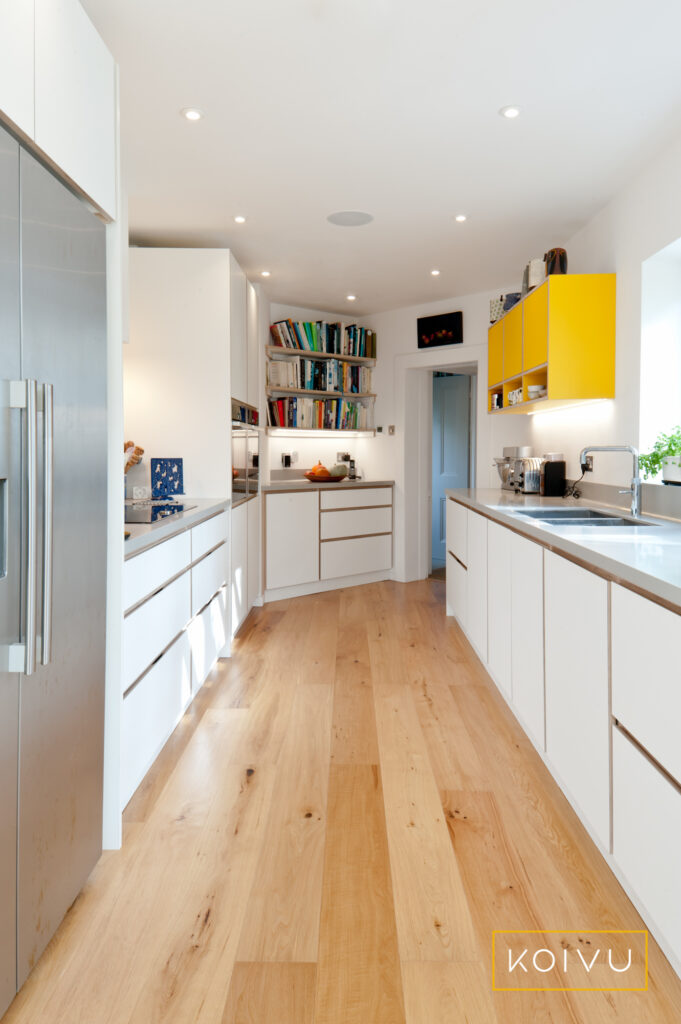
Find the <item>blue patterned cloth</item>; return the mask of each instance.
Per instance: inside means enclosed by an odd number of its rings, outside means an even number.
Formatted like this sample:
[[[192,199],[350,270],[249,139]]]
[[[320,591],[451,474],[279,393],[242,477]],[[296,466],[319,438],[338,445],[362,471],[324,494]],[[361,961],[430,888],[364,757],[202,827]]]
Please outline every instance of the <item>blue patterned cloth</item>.
[[[152,498],[173,497],[184,493],[183,476],[183,460],[179,458],[151,458],[150,461]]]

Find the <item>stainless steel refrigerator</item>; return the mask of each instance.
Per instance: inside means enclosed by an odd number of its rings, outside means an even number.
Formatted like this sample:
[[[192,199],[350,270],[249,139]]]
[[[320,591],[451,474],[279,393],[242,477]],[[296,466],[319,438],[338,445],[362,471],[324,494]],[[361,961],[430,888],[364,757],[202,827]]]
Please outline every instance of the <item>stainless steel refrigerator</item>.
[[[4,130],[0,128],[0,1015],[20,987],[83,885],[101,851],[104,696],[106,543],[106,300],[105,228],[84,204]]]

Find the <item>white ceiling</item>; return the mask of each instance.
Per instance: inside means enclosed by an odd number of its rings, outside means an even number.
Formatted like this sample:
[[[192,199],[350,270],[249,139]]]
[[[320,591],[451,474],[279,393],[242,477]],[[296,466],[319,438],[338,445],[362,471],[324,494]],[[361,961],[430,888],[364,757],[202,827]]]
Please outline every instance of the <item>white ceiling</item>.
[[[230,246],[252,280],[266,267],[272,274],[264,288],[272,301],[365,313],[497,287],[520,278],[526,260],[568,240],[656,150],[681,131],[681,4],[672,0],[512,0],[181,0],[82,0],[120,66],[123,140],[132,238],[143,243]],[[375,222],[357,229],[331,226],[325,216],[340,209],[372,212]],[[189,105],[201,108],[205,119],[189,124],[178,112]],[[496,113],[505,104],[519,104],[523,114],[513,122]],[[469,215],[465,225],[453,221],[459,211]],[[359,298],[351,308],[344,298],[348,292]],[[248,217],[245,225],[234,224],[237,213]]]

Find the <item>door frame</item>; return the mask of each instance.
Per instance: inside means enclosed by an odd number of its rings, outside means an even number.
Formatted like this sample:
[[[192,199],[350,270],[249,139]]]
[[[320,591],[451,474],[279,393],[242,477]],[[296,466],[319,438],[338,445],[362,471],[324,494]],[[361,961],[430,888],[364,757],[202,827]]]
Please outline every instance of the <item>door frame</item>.
[[[487,392],[487,345],[463,345],[455,350],[421,351],[396,357],[394,367],[396,428],[404,439],[402,457],[395,489],[395,550],[393,578],[403,583],[427,578],[430,570],[432,479],[432,371],[436,370],[476,376],[477,382],[472,394],[472,416],[471,445],[474,451],[471,468],[471,486],[475,486],[477,480],[487,480],[484,471],[485,453],[489,448],[490,417],[485,416]]]
[[[430,371],[431,410],[430,483],[428,493],[430,503],[431,513],[429,521],[430,529],[427,540],[427,546],[430,553],[429,558],[428,575],[432,573],[433,550],[433,477],[434,446],[433,399],[436,372],[444,372],[456,377],[468,377],[468,435],[467,468],[468,487],[475,487],[475,373],[454,373],[448,369],[438,368]]]

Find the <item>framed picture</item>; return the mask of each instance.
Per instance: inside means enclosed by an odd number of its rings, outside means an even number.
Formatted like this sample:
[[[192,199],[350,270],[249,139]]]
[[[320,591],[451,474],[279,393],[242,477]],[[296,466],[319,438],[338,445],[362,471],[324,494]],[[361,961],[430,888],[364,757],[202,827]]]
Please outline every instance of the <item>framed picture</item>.
[[[440,315],[417,318],[418,349],[431,348],[446,345],[463,343],[463,316],[461,311],[457,311]]]

